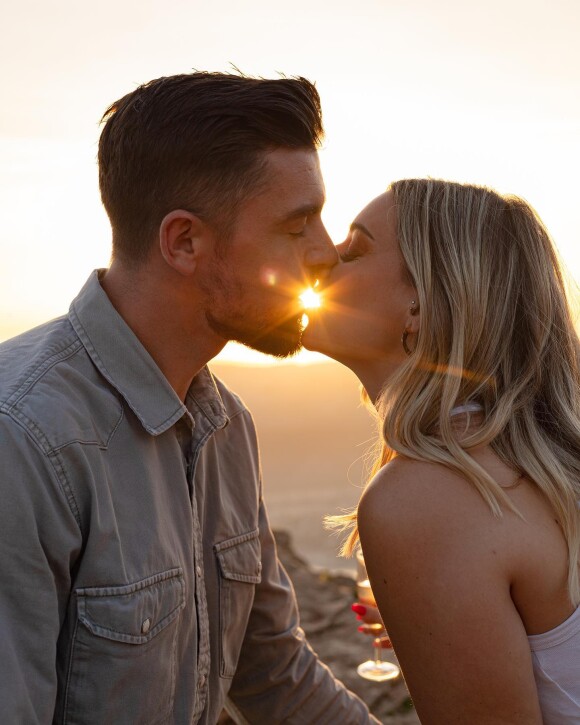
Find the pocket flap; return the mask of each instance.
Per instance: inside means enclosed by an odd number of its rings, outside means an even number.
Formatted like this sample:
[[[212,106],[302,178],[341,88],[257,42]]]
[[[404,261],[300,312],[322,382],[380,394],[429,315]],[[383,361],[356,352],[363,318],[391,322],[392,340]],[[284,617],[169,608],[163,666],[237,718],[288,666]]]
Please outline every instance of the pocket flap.
[[[249,583],[257,584],[261,582],[261,549],[259,539],[259,532],[257,528],[256,530],[237,536],[219,543],[214,546],[220,566],[222,576],[227,579]]]
[[[81,588],[76,590],[78,614],[79,619],[93,634],[106,638],[129,643],[140,644],[147,642],[174,620],[185,605],[185,587],[182,568],[176,568],[152,576],[135,583],[121,586]]]

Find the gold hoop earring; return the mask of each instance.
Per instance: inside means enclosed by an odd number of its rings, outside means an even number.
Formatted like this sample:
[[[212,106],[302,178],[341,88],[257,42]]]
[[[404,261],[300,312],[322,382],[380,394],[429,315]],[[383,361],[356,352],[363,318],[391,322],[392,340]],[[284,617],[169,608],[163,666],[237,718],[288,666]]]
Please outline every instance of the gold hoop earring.
[[[413,354],[414,350],[412,350],[408,347],[407,340],[410,333],[408,330],[405,330],[402,335],[401,340],[403,348],[406,354],[409,356]]]
[[[409,331],[405,329],[402,335],[401,340],[403,348],[405,352],[409,357],[414,351],[409,348],[407,343],[408,337],[410,333]],[[418,315],[419,309],[415,307],[416,301],[412,299],[410,306],[409,311],[412,316]]]

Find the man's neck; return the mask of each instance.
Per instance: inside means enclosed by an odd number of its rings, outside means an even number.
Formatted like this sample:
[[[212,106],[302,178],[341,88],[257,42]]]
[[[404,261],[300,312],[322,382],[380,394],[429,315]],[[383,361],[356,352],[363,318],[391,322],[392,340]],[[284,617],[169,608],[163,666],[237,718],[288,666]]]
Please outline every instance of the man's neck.
[[[110,268],[101,279],[101,285],[115,308],[154,360],[178,396],[183,402],[194,377],[224,346],[226,341],[209,329],[200,305],[196,305],[195,291],[188,287],[186,280],[168,270],[160,273],[145,266],[132,271],[114,261]]]

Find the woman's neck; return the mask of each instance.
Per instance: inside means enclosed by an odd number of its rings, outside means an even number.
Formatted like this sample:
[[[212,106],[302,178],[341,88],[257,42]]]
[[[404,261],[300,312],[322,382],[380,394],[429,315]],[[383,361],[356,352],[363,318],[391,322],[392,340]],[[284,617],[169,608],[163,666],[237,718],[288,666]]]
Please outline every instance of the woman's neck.
[[[398,369],[402,361],[386,358],[381,359],[366,360],[352,359],[339,361],[344,365],[353,371],[360,381],[373,403],[376,403],[383,389],[388,381]]]

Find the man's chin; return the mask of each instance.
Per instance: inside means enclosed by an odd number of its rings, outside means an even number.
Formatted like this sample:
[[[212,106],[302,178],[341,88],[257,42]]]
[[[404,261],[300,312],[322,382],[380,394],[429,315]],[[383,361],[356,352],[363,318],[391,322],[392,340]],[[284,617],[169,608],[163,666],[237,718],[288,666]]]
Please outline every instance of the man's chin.
[[[302,349],[301,335],[302,331],[300,326],[299,330],[295,328],[292,330],[283,328],[279,328],[271,331],[264,335],[258,337],[240,336],[236,341],[259,352],[282,359],[294,356]]]
[[[287,342],[281,340],[261,339],[251,343],[239,341],[246,346],[259,352],[282,359],[284,359],[295,356],[302,348],[300,341],[291,345]]]
[[[283,359],[296,355],[303,348],[301,339],[303,330],[301,318],[288,320],[282,324],[264,331],[246,330],[223,324],[210,317],[208,319],[212,328],[226,339],[237,342],[262,353]]]

